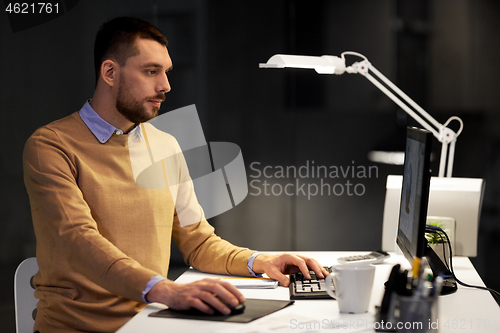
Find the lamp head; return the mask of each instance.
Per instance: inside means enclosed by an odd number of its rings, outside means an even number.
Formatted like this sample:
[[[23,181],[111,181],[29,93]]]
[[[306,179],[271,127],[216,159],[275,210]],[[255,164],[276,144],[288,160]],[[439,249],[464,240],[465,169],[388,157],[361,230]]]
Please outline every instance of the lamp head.
[[[292,55],[276,54],[269,59],[266,63],[260,63],[259,68],[297,68],[314,69],[319,74],[335,74],[339,75],[344,73],[346,69],[345,60],[339,57],[326,55],[320,56],[302,56]]]

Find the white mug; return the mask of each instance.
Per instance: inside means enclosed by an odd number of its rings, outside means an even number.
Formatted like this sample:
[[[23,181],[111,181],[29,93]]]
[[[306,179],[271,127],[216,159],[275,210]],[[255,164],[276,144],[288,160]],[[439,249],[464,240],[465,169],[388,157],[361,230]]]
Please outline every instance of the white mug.
[[[332,273],[325,278],[326,290],[330,296],[337,299],[340,313],[364,313],[368,311],[369,304],[374,280],[375,266],[363,264],[346,264],[344,265],[333,266]]]

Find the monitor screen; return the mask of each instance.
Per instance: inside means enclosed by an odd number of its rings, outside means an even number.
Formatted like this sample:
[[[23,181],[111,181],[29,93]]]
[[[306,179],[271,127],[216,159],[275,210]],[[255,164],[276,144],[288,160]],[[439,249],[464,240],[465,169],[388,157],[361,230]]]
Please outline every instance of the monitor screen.
[[[430,160],[432,133],[428,131],[415,128],[408,128],[406,146],[403,178],[400,207],[399,220],[396,242],[407,259],[412,263],[415,257],[426,258],[435,278],[440,274],[444,279],[441,294],[448,294],[457,291],[457,285],[453,275],[448,268],[446,264],[428,245],[425,237],[431,173],[430,168]]]
[[[398,231],[397,236],[397,243],[406,257],[410,262],[415,257],[424,257],[426,244],[425,239],[425,232],[428,202],[430,177],[430,160],[432,133],[428,131],[409,127],[407,130],[407,135],[404,168],[400,207]]]

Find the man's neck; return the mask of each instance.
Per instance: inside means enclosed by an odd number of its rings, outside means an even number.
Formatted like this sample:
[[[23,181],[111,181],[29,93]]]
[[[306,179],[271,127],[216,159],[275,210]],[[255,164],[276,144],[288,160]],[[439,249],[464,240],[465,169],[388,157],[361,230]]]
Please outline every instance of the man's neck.
[[[91,106],[94,110],[103,119],[108,123],[116,128],[122,130],[124,134],[130,132],[135,126],[135,124],[131,122],[122,115],[116,108],[111,102],[110,104],[111,98],[102,98],[100,94],[96,92],[90,102]]]

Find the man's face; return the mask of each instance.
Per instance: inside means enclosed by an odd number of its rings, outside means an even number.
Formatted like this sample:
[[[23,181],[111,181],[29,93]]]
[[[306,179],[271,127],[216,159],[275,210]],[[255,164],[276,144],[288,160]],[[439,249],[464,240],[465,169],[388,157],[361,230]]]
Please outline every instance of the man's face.
[[[139,55],[128,58],[124,66],[121,67],[118,85],[118,90],[116,100],[116,109],[126,118],[130,121],[136,124],[145,122],[157,116],[161,104],[165,99],[165,93],[169,92],[171,88],[167,77],[167,73],[172,67],[172,63],[166,47],[155,41],[146,39],[136,39],[136,46],[139,51]]]

